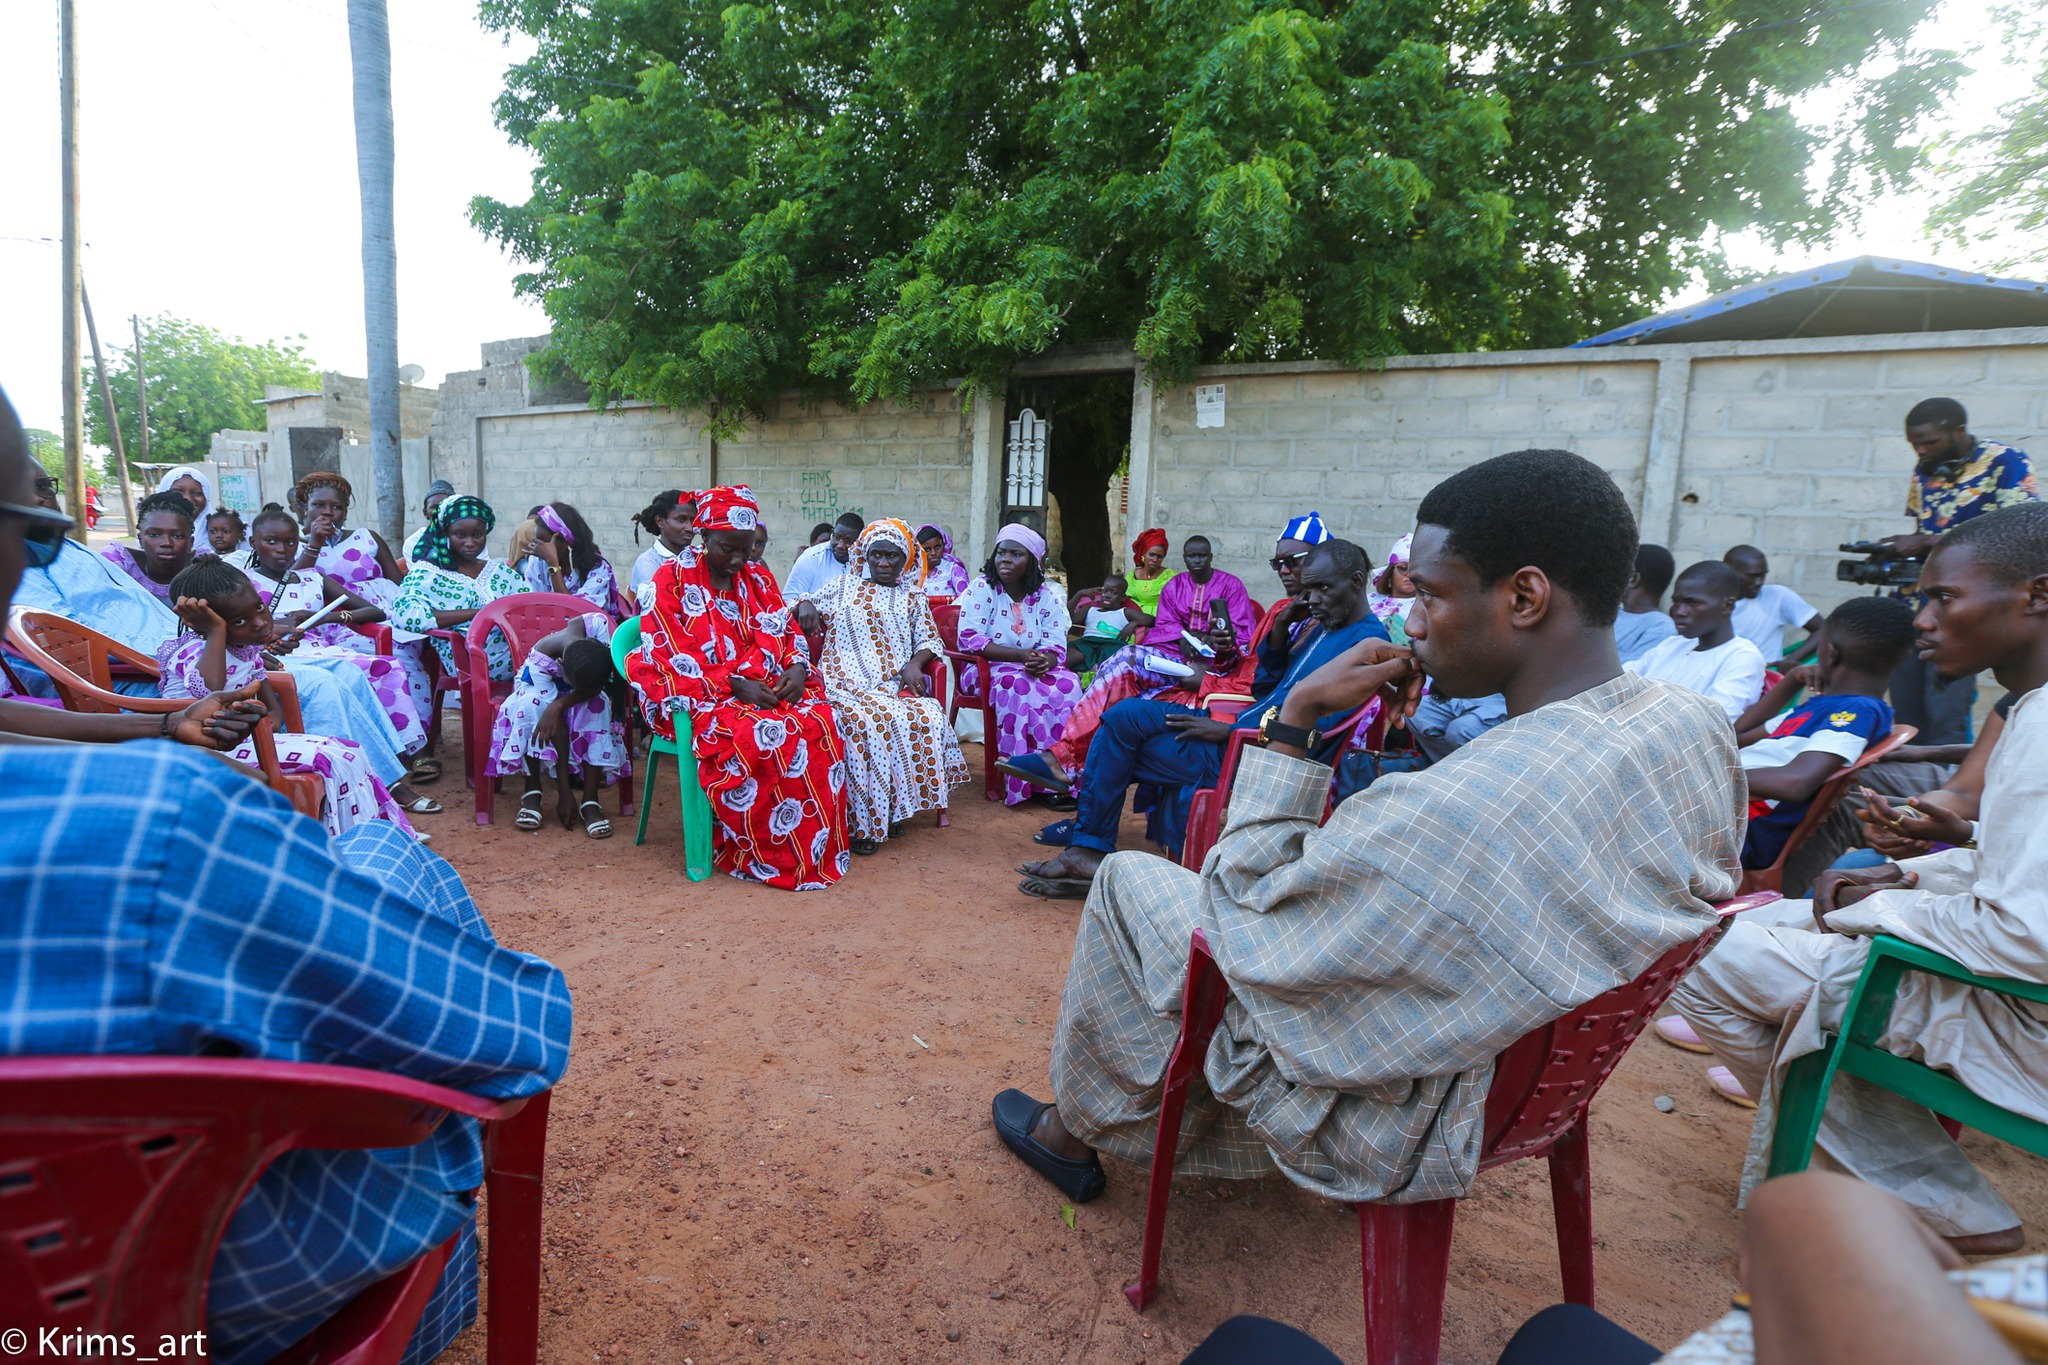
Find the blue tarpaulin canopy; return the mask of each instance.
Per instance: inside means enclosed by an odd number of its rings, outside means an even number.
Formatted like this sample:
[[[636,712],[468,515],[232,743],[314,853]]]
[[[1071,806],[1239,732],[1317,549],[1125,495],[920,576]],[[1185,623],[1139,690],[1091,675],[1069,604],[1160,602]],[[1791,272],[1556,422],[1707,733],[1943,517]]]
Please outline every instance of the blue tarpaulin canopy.
[[[1575,344],[1584,347],[1626,344],[1778,339],[2037,326],[2048,326],[2048,283],[1989,276],[1932,264],[1869,256],[1862,256],[1782,275],[1614,329]]]

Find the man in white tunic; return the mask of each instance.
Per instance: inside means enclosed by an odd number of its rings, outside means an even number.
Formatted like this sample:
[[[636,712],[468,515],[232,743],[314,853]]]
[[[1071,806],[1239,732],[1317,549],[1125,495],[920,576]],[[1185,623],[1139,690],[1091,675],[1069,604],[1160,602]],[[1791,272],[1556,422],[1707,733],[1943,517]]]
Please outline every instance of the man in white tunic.
[[[1818,1049],[1839,1029],[1847,999],[1867,957],[1867,935],[1883,932],[1957,959],[1975,973],[2040,981],[2048,963],[2048,705],[2039,690],[2048,679],[2048,505],[2029,504],[1987,514],[1949,530],[1930,554],[1920,580],[1922,653],[1943,675],[1963,678],[1988,667],[2017,699],[1987,766],[1974,844],[1875,868],[1822,874],[1812,902],[1786,902],[1745,916],[1673,998],[1679,1010],[1760,1103],[1742,1184],[1746,1193],[1767,1171],[1777,1100],[1787,1064]],[[2019,1220],[1927,1110],[1842,1073],[1834,1082],[1819,1139],[1820,1149],[1841,1167],[1904,1200],[1967,1255],[2016,1251],[2025,1239]],[[1881,1047],[1953,1074],[1979,1096],[2038,1120],[2048,1120],[2048,1013],[2025,1002],[1908,972]]]
[[[1421,503],[1410,571],[1419,592],[1406,624],[1414,652],[1371,641],[1317,669],[1266,722],[1267,750],[1248,749],[1229,800],[1227,825],[1200,874],[1135,851],[1108,856],[1087,902],[1053,1044],[1051,1105],[1005,1090],[992,1105],[999,1137],[1076,1201],[1103,1191],[1098,1151],[1149,1161],[1164,1070],[1176,1036],[1191,930],[1204,928],[1232,993],[1184,1119],[1177,1170],[1245,1178],[1275,1170],[1333,1199],[1421,1201],[1465,1193],[1475,1175],[1494,1057],[1525,1032],[1638,975],[1665,952],[1713,927],[1711,903],[1734,893],[1745,793],[1731,730],[1718,705],[1688,690],[1624,673],[1611,627],[1634,570],[1636,527],[1622,494],[1599,467],[1564,451],[1524,451],[1483,462],[1445,480]],[[1381,779],[1319,826],[1332,772],[1303,758],[1314,717],[1353,709],[1390,687],[1394,706],[1418,701],[1424,672],[1450,697],[1505,695],[1508,719],[1425,771]]]
[[[782,586],[785,600],[792,604],[814,597],[835,580],[849,572],[852,547],[862,534],[865,524],[860,515],[848,512],[841,515],[835,523],[831,539],[809,547],[799,554]]]

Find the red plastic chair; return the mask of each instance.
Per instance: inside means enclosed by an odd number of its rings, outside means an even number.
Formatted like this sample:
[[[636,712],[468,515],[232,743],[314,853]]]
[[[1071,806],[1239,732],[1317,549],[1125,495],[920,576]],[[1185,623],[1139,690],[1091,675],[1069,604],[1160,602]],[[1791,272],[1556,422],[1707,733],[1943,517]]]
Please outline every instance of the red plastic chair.
[[[934,609],[935,622],[946,647],[945,656],[953,665],[955,683],[948,711],[948,723],[952,723],[963,706],[979,711],[983,723],[984,793],[987,801],[1000,801],[1003,796],[1003,779],[996,766],[1000,758],[997,741],[997,721],[992,693],[990,664],[983,656],[962,651],[959,646],[958,622],[960,609],[955,602]],[[966,681],[968,668],[975,670],[975,684],[971,689]]]
[[[502,632],[510,648],[514,675],[538,640],[562,628],[569,620],[593,611],[592,603],[574,595],[549,593],[517,593],[490,602],[472,618],[466,632],[467,651],[457,650],[464,721],[465,764],[476,790],[475,820],[478,825],[493,824],[497,780],[484,771],[498,706],[513,688],[512,680],[491,680],[486,663],[488,637],[493,630]],[[622,819],[636,811],[630,773],[622,773],[619,781]]]
[[[77,713],[113,714],[124,711],[145,714],[181,712],[189,703],[183,700],[128,695],[111,690],[116,663],[133,676],[155,682],[160,675],[155,661],[96,631],[58,615],[18,605],[8,612],[7,641],[18,653],[48,676],[65,709]],[[318,821],[326,798],[323,780],[315,774],[283,772],[279,766],[271,722],[267,717],[254,727],[250,736],[257,756],[259,781],[291,802],[300,813]],[[270,671],[265,676],[278,694],[286,731],[303,732],[295,680],[286,672]]]
[[[1808,841],[1841,802],[1856,775],[1909,742],[1917,733],[1916,726],[1896,725],[1886,738],[1867,747],[1858,758],[1829,777],[1812,798],[1802,819],[1792,832],[1774,863],[1765,869],[1745,869],[1741,888],[1744,892],[1761,891],[1782,892],[1782,878],[1788,858]]]
[[[385,622],[364,624],[356,624],[350,627],[356,633],[370,640],[373,646],[373,652],[379,657],[391,657],[393,642],[392,628]]]
[[[1593,1306],[1594,1276],[1587,1111],[1596,1093],[1646,1024],[1684,976],[1712,947],[1733,915],[1779,899],[1775,892],[1749,894],[1713,907],[1719,918],[1695,940],[1672,947],[1640,976],[1525,1034],[1496,1058],[1485,1113],[1479,1171],[1538,1156],[1548,1156],[1564,1295],[1566,1301]],[[1373,1365],[1436,1365],[1456,1199],[1403,1204],[1362,1203],[1355,1206],[1360,1216],[1366,1358]],[[1156,1297],[1159,1261],[1181,1121],[1191,1080],[1200,1072],[1230,992],[1202,929],[1192,935],[1181,1032],[1168,1062],[1148,1192],[1139,1278],[1124,1291],[1141,1313]]]
[[[401,1077],[356,1068],[246,1060],[87,1056],[0,1059],[0,1296],[12,1326],[27,1332],[127,1333],[146,1343],[203,1329],[210,1266],[228,1219],[263,1169],[289,1149],[389,1149],[422,1142],[451,1111],[483,1120],[490,1218],[487,1323],[489,1365],[530,1365],[537,1360],[543,1175],[549,1093],[522,1100],[492,1101]],[[363,1292],[277,1361],[298,1365],[389,1365],[400,1358],[455,1243],[455,1238]]]
[[[1215,788],[1198,788],[1191,798],[1181,865],[1198,870],[1219,836],[1228,795],[1242,751],[1255,734],[1254,730],[1235,730],[1226,742],[1224,759]],[[1355,744],[1361,724],[1366,727],[1367,747],[1377,747],[1383,740],[1385,729],[1384,707],[1368,705],[1352,713],[1323,743],[1336,742],[1339,756]],[[1334,806],[1336,773],[1333,766],[1331,794],[1326,803],[1322,819],[1327,820]]]

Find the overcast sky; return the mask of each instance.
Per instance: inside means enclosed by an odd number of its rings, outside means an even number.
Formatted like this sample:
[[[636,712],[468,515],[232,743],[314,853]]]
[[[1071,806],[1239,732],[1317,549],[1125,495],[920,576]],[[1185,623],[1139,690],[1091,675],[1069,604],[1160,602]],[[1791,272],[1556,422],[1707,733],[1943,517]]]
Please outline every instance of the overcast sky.
[[[80,0],[84,270],[105,345],[125,344],[129,314],[173,313],[251,340],[299,337],[322,367],[364,373],[359,231],[345,0]],[[477,366],[481,342],[546,331],[545,314],[513,294],[514,263],[466,222],[471,195],[524,199],[531,162],[493,126],[489,109],[513,52],[477,25],[469,0],[414,0],[392,6],[401,363],[419,363],[433,386],[449,371]],[[0,379],[29,426],[61,426],[56,5],[6,0],[0,26],[0,158],[9,192],[0,196],[0,291],[9,325],[0,331]],[[1863,226],[1820,249],[1779,258],[1753,245],[1737,247],[1742,264],[1786,269],[1865,252],[1983,268],[2006,251],[1929,243],[1920,231],[1921,206],[1912,198],[1877,206]],[[1970,82],[1951,113],[1959,127],[1985,126],[2025,82],[1988,74]],[[1987,0],[1949,0],[1936,23],[1947,43],[1979,43],[1994,35]]]

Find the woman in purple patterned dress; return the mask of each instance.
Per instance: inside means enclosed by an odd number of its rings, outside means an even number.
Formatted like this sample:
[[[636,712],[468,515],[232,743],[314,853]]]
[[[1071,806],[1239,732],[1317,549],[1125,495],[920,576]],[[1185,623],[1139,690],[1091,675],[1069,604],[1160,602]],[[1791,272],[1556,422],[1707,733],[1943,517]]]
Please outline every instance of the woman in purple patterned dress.
[[[1026,526],[1011,524],[999,529],[994,554],[959,599],[959,639],[962,650],[991,660],[991,688],[998,733],[984,738],[1003,757],[1039,752],[1061,737],[1064,722],[1083,692],[1080,680],[1065,664],[1070,620],[1066,599],[1059,585],[1045,581],[1041,567],[1046,548],[1043,538]],[[1013,806],[1031,795],[1031,785],[1016,778],[1005,779],[1005,802]],[[977,670],[970,668],[963,686],[973,688]]]
[[[107,560],[166,604],[171,606],[170,583],[194,558],[194,524],[191,504],[178,491],[152,493],[137,507],[137,546],[115,544],[99,552]]]
[[[526,782],[515,824],[520,831],[537,831],[543,823],[544,778],[551,768],[558,775],[558,817],[565,828],[573,827],[570,799],[572,775],[580,774],[582,800],[577,810],[587,837],[604,840],[614,832],[598,798],[598,785],[614,783],[630,763],[620,712],[611,703],[624,684],[613,667],[609,647],[613,624],[608,613],[593,612],[572,619],[561,629],[537,641],[520,668],[512,689],[497,711],[486,770],[491,777],[524,775]],[[566,755],[559,745],[566,736]]]
[[[275,505],[258,514],[251,528],[252,562],[244,569],[270,613],[279,633],[272,652],[295,659],[340,658],[362,670],[380,706],[397,733],[399,751],[409,757],[419,754],[428,742],[423,719],[411,695],[404,670],[394,659],[376,655],[371,641],[351,627],[385,621],[384,610],[350,592],[322,573],[290,568],[298,555],[299,537],[295,521]],[[339,599],[342,607],[306,632],[297,629],[304,620]],[[439,813],[440,804],[423,797],[407,807],[417,813]],[[413,780],[428,780],[428,774],[415,771]]]
[[[609,615],[617,592],[616,578],[587,523],[574,506],[561,501],[539,505],[533,513],[537,526],[531,554],[516,562],[532,591],[580,596]]]
[[[175,699],[195,698],[260,682],[259,694],[277,727],[273,737],[281,769],[318,774],[325,787],[322,821],[331,834],[339,834],[365,820],[382,818],[414,834],[400,801],[379,781],[363,748],[351,738],[283,731],[281,702],[266,677],[262,649],[274,630],[270,614],[245,574],[211,555],[193,563],[179,578],[176,604],[186,629],[166,641],[158,650],[162,697]],[[258,762],[253,740],[245,740],[228,756],[247,765]]]
[[[970,572],[955,551],[950,529],[938,524],[926,524],[917,531],[917,540],[929,567],[921,588],[927,597],[957,599],[970,584]]]
[[[335,580],[340,586],[388,614],[398,598],[403,577],[389,546],[377,532],[365,527],[347,527],[353,487],[338,474],[317,470],[301,478],[292,492],[304,522],[304,541],[292,567],[302,572],[315,570]],[[431,683],[425,667],[422,635],[393,627],[392,659],[403,669],[418,714],[428,716],[432,703]],[[427,761],[438,776],[438,761]]]

